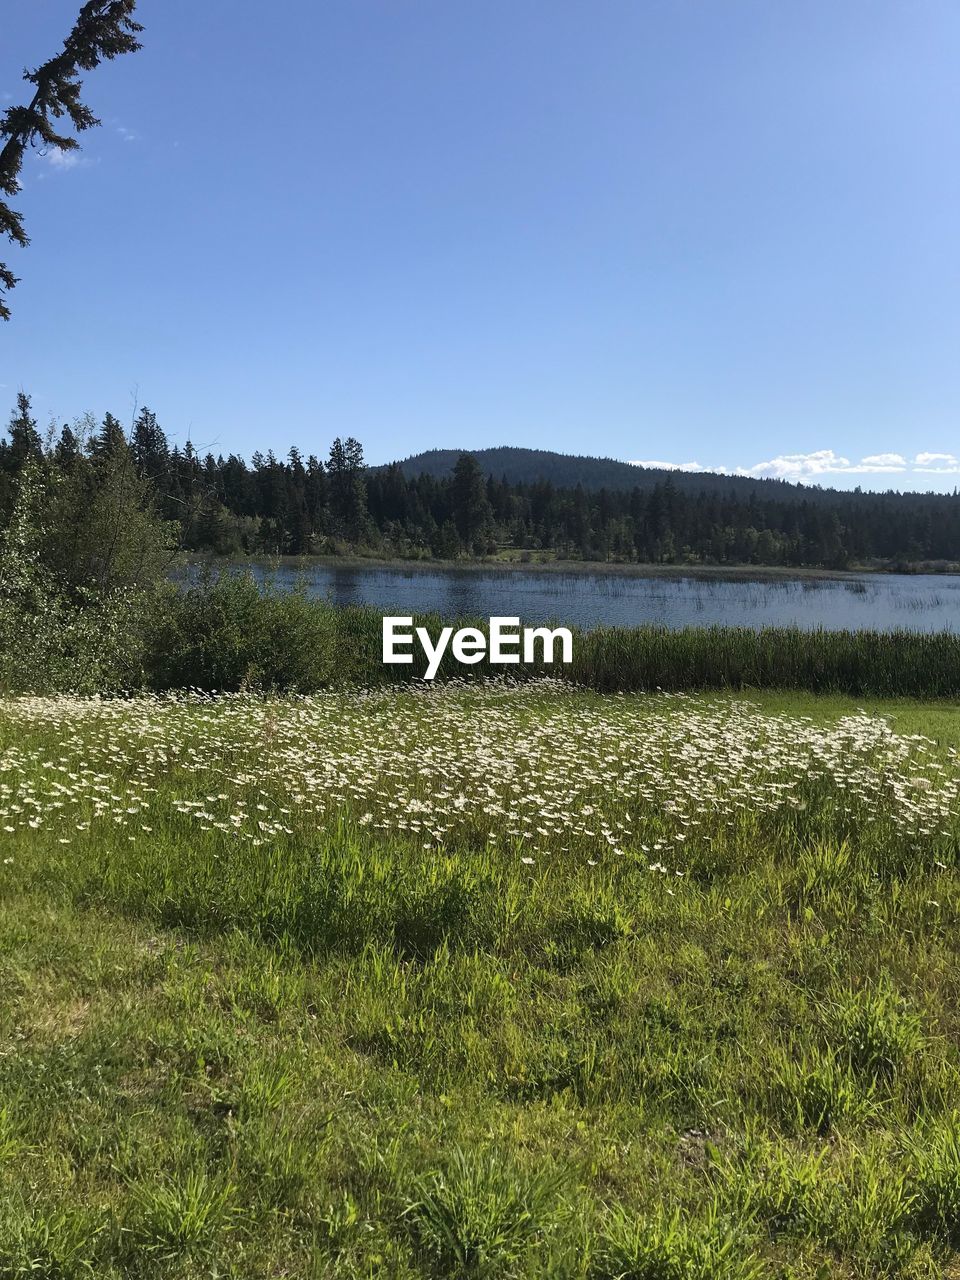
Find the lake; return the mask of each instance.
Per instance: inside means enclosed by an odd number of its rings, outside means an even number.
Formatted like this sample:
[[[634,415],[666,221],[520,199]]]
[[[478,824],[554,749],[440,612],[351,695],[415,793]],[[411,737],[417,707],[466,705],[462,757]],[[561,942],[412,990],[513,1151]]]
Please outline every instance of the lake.
[[[805,629],[856,630],[960,631],[960,575],[853,575],[831,578],[656,573],[648,576],[626,573],[552,570],[361,566],[332,566],[328,563],[301,570],[292,567],[252,568],[259,579],[290,587],[303,572],[310,594],[341,604],[365,604],[385,613],[435,612],[449,618],[494,615],[519,617],[522,623],[554,622],[582,627],[654,624],[675,628],[720,624],[746,627],[793,626]]]

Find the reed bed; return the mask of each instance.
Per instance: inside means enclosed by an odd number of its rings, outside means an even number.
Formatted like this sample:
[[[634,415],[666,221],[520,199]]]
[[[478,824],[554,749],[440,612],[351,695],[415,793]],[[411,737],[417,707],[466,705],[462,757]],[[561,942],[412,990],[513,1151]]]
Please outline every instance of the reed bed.
[[[530,676],[549,675],[601,692],[793,689],[817,693],[883,697],[960,698],[960,636],[950,633],[838,631],[767,628],[716,627],[675,629],[664,627],[573,629],[573,663],[566,665],[537,663],[516,669],[493,666],[487,660],[469,669],[458,664],[446,653],[436,678],[484,679],[510,672]],[[417,649],[413,667],[382,666],[380,650],[381,614],[371,610],[351,608],[334,611],[341,677],[369,685],[385,682],[406,682],[421,677],[426,666]],[[486,619],[451,622],[428,614],[416,619],[435,639],[443,625],[473,626],[488,634]]]

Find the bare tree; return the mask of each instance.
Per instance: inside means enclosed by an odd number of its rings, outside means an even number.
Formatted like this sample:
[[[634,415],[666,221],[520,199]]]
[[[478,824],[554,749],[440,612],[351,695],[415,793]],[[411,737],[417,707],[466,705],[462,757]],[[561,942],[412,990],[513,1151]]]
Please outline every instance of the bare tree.
[[[78,133],[101,123],[80,99],[82,85],[79,73],[93,70],[100,62],[141,48],[137,37],[143,28],[132,18],[137,0],[89,0],[82,8],[61,52],[34,70],[24,72],[24,79],[35,88],[30,104],[8,107],[0,121],[0,139],[4,140],[0,158],[0,194],[13,198],[20,190],[19,176],[27,147],[54,148],[67,153],[79,147],[76,137],[60,133],[55,123],[66,116]],[[0,233],[19,246],[29,244],[20,215],[0,198]],[[18,281],[5,263],[0,263],[0,319],[9,319],[10,313],[5,296]]]

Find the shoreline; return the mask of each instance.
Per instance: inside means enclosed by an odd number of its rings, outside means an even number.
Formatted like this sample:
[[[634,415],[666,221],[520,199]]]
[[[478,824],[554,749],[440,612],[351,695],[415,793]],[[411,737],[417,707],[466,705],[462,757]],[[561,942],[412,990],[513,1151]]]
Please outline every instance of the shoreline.
[[[588,577],[611,577],[749,581],[806,580],[847,581],[869,576],[878,578],[894,576],[941,578],[960,575],[960,567],[937,570],[860,567],[840,570],[828,568],[749,565],[675,565],[553,560],[537,561],[407,559],[353,555],[261,556],[226,557],[185,554],[180,561],[181,568],[196,565],[216,568],[245,567],[265,569],[298,569],[308,572],[312,569],[366,570],[371,572],[503,574],[552,574]]]

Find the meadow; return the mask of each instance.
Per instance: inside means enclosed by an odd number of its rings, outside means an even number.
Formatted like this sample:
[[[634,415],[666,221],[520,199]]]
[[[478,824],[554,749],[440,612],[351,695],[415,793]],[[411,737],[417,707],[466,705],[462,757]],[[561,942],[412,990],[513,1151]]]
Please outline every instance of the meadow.
[[[0,1268],[3,1276],[577,1277],[587,1280],[741,1280],[949,1275],[960,1240],[960,874],[960,714],[948,704],[818,698],[798,693],[598,695],[554,680],[335,690],[312,695],[141,695],[133,698],[19,697],[0,702]]]

